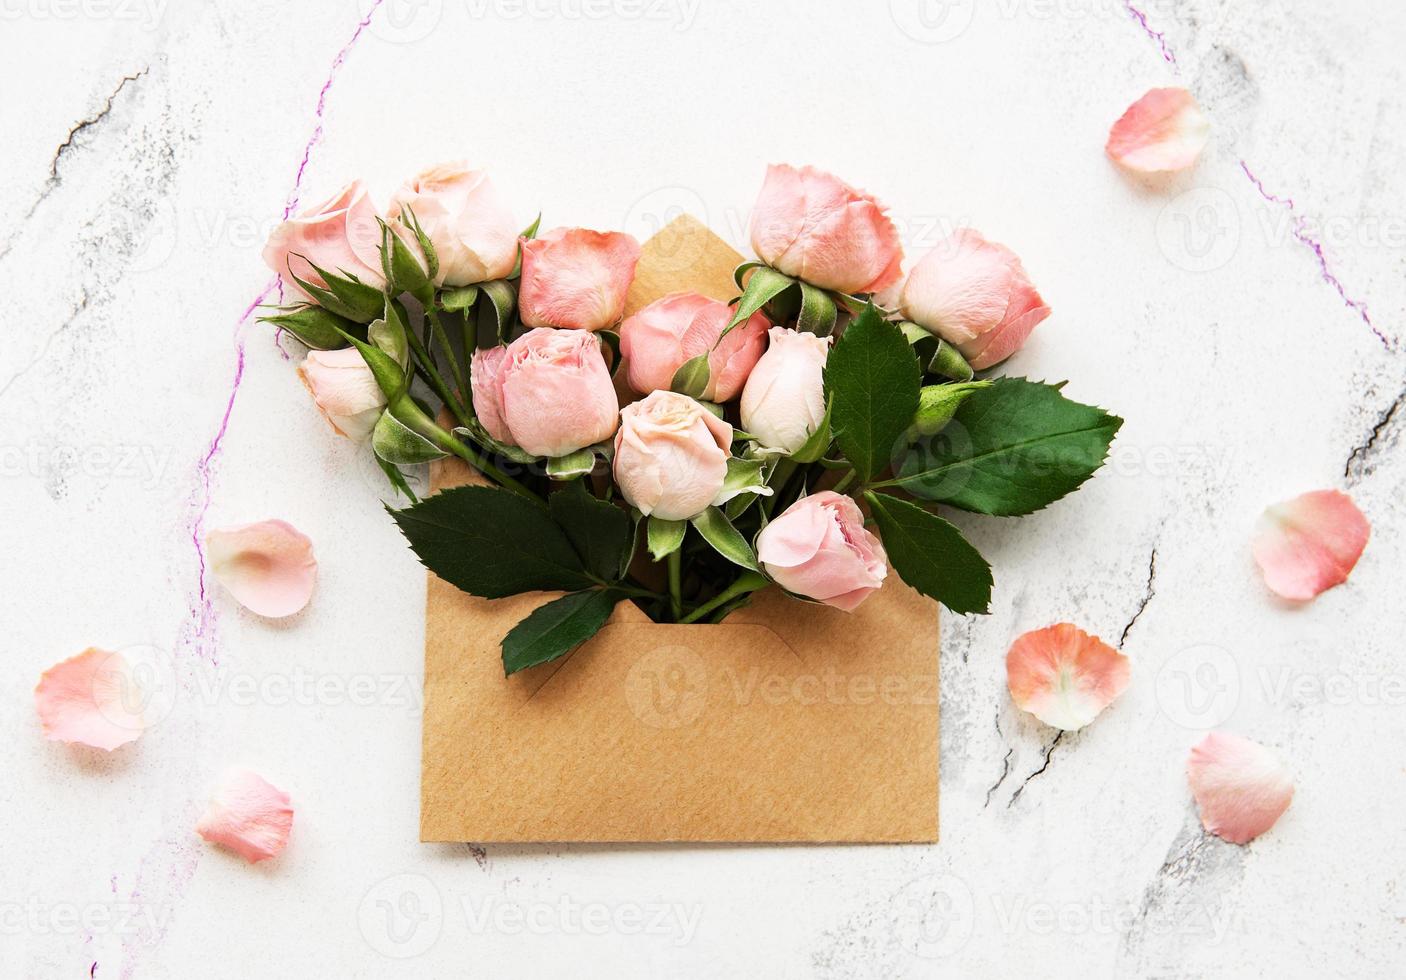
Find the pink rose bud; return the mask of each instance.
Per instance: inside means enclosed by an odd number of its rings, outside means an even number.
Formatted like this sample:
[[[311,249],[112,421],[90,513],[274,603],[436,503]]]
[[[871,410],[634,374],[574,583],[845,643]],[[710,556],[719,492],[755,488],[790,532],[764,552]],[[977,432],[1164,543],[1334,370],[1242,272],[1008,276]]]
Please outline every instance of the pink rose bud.
[[[433,246],[439,265],[436,284],[442,286],[459,286],[504,278],[512,273],[517,257],[519,225],[487,175],[458,164],[443,164],[425,169],[400,187],[392,197],[388,213],[399,218],[408,207]],[[415,240],[413,234],[405,237],[408,242]]]
[[[621,412],[621,426],[616,435],[613,473],[625,499],[645,514],[668,520],[692,519],[715,502],[724,487],[733,428],[686,395],[658,389],[644,399],[626,406]]]
[[[324,351],[310,350],[299,368],[299,374],[323,414],[337,433],[359,441],[370,435],[388,401],[359,351],[354,346],[342,349]]]
[[[498,354],[491,351],[476,352],[470,366],[474,408],[489,434],[499,441],[518,446],[534,456],[560,457],[607,439],[617,430],[619,402],[597,338],[587,332],[534,329],[522,335]]]
[[[790,454],[798,451],[823,421],[826,407],[823,385],[823,371],[831,338],[774,326],[769,331],[770,345],[750,374],[742,393],[740,411],[743,428],[758,439],[761,446]]]
[[[786,165],[771,165],[751,216],[751,238],[753,249],[762,261],[781,272],[820,287],[847,293],[876,293],[900,278],[902,250],[897,231],[878,200],[827,173],[808,166],[799,169]]]
[[[923,257],[910,272],[901,294],[900,304],[903,315],[956,347],[974,369],[980,370],[1001,362],[1019,350],[1033,329],[1051,312],[1028,277],[1018,257],[1005,246],[987,241],[978,231],[962,228]]]
[[[723,402],[735,398],[763,352],[769,321],[759,312],[717,341],[734,311],[728,304],[693,293],[675,293],[653,302],[626,320],[621,325],[621,351],[628,364],[629,386],[641,393],[669,389],[675,372],[688,360],[708,352],[709,381],[701,396],[706,401]]]
[[[768,577],[789,591],[852,612],[868,595],[882,585],[887,574],[887,558],[880,540],[865,528],[863,513],[851,498],[828,490],[802,497],[764,527],[756,539],[758,557]]]
[[[327,285],[313,270],[310,263],[334,274],[352,274],[365,284],[381,289],[385,285],[379,250],[381,236],[377,211],[361,181],[350,182],[329,200],[305,210],[295,217],[284,221],[273,230],[262,252],[265,263],[280,276],[285,287],[305,299],[312,300],[293,280],[289,272],[318,287]]]
[[[640,253],[640,246],[631,235],[618,232],[603,233],[579,228],[558,228],[531,240],[523,240],[521,277],[518,297],[521,321],[528,326],[575,328],[593,331],[607,328],[618,322],[623,314],[626,294],[633,280]]]

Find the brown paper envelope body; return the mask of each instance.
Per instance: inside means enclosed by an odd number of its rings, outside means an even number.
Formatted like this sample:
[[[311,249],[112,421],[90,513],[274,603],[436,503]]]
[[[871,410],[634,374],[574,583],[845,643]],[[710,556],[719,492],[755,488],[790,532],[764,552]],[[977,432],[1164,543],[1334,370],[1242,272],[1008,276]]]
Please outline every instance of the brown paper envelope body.
[[[508,630],[554,594],[535,593],[494,601],[471,597],[430,574],[428,584],[421,822],[423,841],[522,842],[796,841],[935,842],[938,831],[938,607],[890,574],[885,585],[851,614],[791,598],[771,587],[718,625],[655,624],[631,603],[621,603],[600,633],[565,658],[504,678],[499,644]],[[626,312],[674,291],[691,289],[724,301],[736,295],[731,272],[742,258],[703,226],[683,216],[645,244]],[[456,460],[437,465],[433,483],[440,488],[468,482],[472,471]]]

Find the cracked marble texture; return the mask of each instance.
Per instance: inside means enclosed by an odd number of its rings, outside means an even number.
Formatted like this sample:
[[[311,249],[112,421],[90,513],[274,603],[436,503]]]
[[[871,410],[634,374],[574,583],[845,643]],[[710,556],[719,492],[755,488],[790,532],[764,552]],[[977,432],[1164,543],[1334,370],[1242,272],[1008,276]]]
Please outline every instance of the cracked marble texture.
[[[948,3],[751,5],[727,0],[244,3],[7,6],[0,38],[0,295],[0,547],[3,563],[0,743],[0,975],[46,977],[553,975],[966,976],[1399,976],[1404,964],[1406,667],[1402,667],[1406,390],[1405,7],[1372,2]],[[290,201],[318,198],[358,174],[381,198],[422,164],[459,157],[491,169],[523,218],[649,234],[678,211],[692,212],[739,247],[766,162],[816,163],[888,202],[913,253],[965,223],[1016,249],[1054,311],[1008,371],[1053,380],[1127,418],[1106,469],[1079,493],[1024,521],[955,517],[997,570],[992,615],[942,618],[942,843],[923,847],[441,847],[416,844],[423,575],[381,508],[389,488],[369,460],[329,434],[270,332],[244,315],[270,285],[258,248]],[[148,661],[165,695],[144,738],[110,757],[43,742],[29,694],[43,668],[94,644]],[[1347,489],[1374,525],[1354,577],[1303,609],[1276,602],[1257,578],[1247,539],[1263,506],[1321,486]],[[1009,704],[1003,655],[1015,636],[1067,619],[1131,657],[1130,689],[1085,730],[1060,736]],[[314,538],[322,571],[313,604],[290,623],[269,624],[239,611],[199,572],[198,529],[278,516]],[[1254,737],[1286,758],[1299,789],[1271,833],[1242,848],[1202,834],[1184,780],[1186,751],[1213,725]],[[1213,138],[1196,169],[1154,185],[1119,174],[1102,155],[1108,125],[1149,86],[1188,85],[1212,118]],[[220,771],[249,764],[292,793],[298,816],[288,852],[255,869],[199,843],[191,829]]]

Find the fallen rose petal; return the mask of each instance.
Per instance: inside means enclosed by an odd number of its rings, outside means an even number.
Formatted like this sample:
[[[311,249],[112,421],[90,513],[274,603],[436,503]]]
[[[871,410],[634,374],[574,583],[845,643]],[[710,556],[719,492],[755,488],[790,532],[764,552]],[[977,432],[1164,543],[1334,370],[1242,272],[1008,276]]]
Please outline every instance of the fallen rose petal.
[[[251,863],[274,857],[285,848],[290,834],[294,813],[289,796],[253,772],[246,769],[235,769],[226,774],[220,787],[195,829],[205,840],[231,849]]]
[[[1008,686],[1014,703],[1049,725],[1067,731],[1079,729],[1088,724],[1128,686],[1130,675],[1129,659],[1097,638],[1068,623],[1059,624],[1025,633],[1013,643],[1007,655]]]
[[[268,520],[255,523],[214,530],[205,537],[212,572],[237,601],[256,614],[273,618],[287,617],[303,609],[311,598],[317,571],[311,540],[289,524],[281,520]]]
[[[1348,495],[1334,490],[1310,492],[1267,508],[1261,517],[1252,542],[1252,552],[1269,588],[1280,596],[1293,600],[1308,600],[1346,580],[1363,552],[1370,533],[1370,524]]]
[[[107,751],[111,751],[138,738],[146,726],[139,691],[133,682],[129,662],[119,653],[90,648],[82,653],[55,665],[43,673],[35,692],[35,701],[45,737],[50,740],[81,744]]]
[[[1188,779],[1204,829],[1232,843],[1243,844],[1269,830],[1290,805],[1294,791],[1293,781],[1287,769],[1275,754],[1260,744],[1240,736],[1221,732],[1210,732],[1189,754],[1187,765]]]
[[[1210,122],[1185,88],[1154,88],[1132,105],[1112,126],[1106,146],[1107,154],[1119,164],[1131,170],[1152,173],[1182,170],[1194,163],[1207,142]]]

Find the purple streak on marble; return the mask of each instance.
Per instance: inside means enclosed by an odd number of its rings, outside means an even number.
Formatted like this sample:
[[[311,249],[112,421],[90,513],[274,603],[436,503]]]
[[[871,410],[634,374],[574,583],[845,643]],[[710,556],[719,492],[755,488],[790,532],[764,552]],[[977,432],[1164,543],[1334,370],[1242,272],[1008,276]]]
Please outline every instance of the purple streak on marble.
[[[296,175],[294,187],[287,200],[283,215],[285,221],[299,204],[304,174],[314,148],[320,141],[324,133],[323,121],[327,97],[339,70],[384,0],[374,0],[365,15],[358,23],[351,37],[334,58],[328,75],[320,91],[315,110],[316,125],[305,147]]]
[[[1146,35],[1157,43],[1164,61],[1179,73],[1179,65],[1174,53],[1167,42],[1164,32],[1156,31],[1151,27],[1146,13],[1134,6],[1132,0],[1124,0],[1124,6],[1128,13],[1140,26]]]
[[[1322,243],[1309,233],[1306,218],[1299,214],[1293,198],[1276,195],[1268,191],[1243,159],[1238,162],[1244,173],[1265,201],[1284,207],[1292,218],[1292,233],[1295,239],[1309,248],[1315,256],[1323,279],[1335,289],[1347,307],[1357,314],[1388,351],[1394,350],[1394,343],[1373,323],[1365,302],[1351,297],[1345,286],[1332,270]]]
[[[242,381],[245,365],[244,329],[257,307],[276,291],[281,303],[284,287],[276,275],[245,309],[235,325],[234,338],[236,354],[235,372],[220,423],[197,467],[198,484],[193,496],[192,518],[189,529],[199,565],[198,599],[191,620],[182,631],[181,645],[198,653],[208,651],[212,663],[216,663],[216,612],[205,586],[206,559],[203,541],[204,523],[213,498],[213,478]],[[189,839],[200,807],[189,799],[164,821],[166,834],[152,845],[139,864],[129,899],[134,902],[162,901],[173,912],[176,899],[190,886],[203,850]],[[318,122],[304,150],[283,214],[285,218],[296,208],[310,154],[323,135],[322,119],[328,94],[336,73],[384,0],[373,0],[372,6],[334,60],[319,94],[315,115]],[[158,947],[169,925],[169,916],[157,929],[124,938],[120,976],[125,980],[134,976],[142,957]],[[183,755],[190,766],[181,776],[190,785],[199,775],[194,770],[194,747]],[[194,666],[187,657],[179,667],[184,671],[183,685],[194,687]],[[186,740],[191,747],[201,734],[198,720],[192,719]]]
[[[90,968],[90,978],[95,978],[97,973],[98,963],[97,961],[94,961]]]

